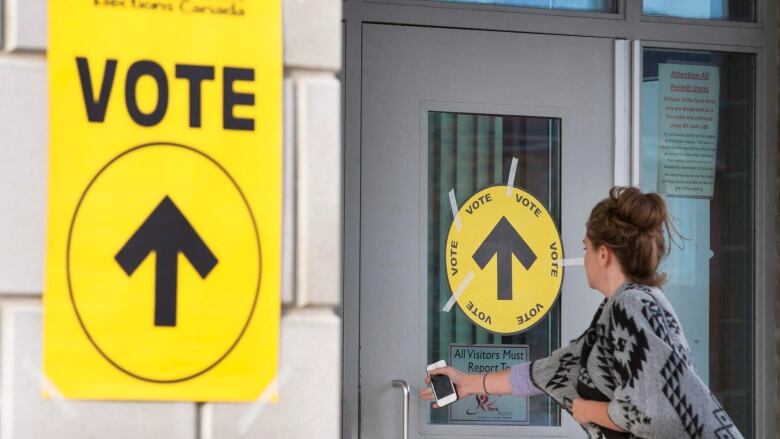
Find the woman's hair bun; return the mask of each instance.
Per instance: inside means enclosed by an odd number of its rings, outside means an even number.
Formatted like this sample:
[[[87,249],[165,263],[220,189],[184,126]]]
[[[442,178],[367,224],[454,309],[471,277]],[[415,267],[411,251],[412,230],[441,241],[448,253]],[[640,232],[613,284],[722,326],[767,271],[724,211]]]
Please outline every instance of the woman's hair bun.
[[[635,227],[641,231],[654,231],[660,229],[668,220],[668,214],[665,202],[657,193],[642,193],[639,189],[632,187],[613,187],[610,191],[609,198],[613,201],[617,216],[621,220]]]
[[[666,280],[665,274],[657,272],[661,259],[668,254],[667,235],[671,241],[671,233],[673,229],[665,202],[660,195],[653,193],[642,193],[639,189],[631,187],[613,187],[609,192],[609,196],[597,204],[593,209],[586,225],[588,238],[596,248],[605,245],[614,251],[625,274],[633,281],[652,286],[659,286]]]

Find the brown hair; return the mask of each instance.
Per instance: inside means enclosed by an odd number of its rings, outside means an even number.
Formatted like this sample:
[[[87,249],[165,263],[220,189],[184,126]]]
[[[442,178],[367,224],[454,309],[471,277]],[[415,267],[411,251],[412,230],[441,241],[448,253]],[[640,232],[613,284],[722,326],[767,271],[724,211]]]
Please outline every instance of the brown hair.
[[[666,280],[666,274],[656,272],[661,260],[668,252],[666,236],[671,240],[671,230],[674,230],[670,222],[668,211],[664,200],[656,193],[642,193],[639,189],[631,187],[613,187],[609,193],[609,197],[599,202],[593,209],[587,222],[587,236],[595,248],[605,245],[615,254],[625,274],[631,281],[650,286],[661,286]]]

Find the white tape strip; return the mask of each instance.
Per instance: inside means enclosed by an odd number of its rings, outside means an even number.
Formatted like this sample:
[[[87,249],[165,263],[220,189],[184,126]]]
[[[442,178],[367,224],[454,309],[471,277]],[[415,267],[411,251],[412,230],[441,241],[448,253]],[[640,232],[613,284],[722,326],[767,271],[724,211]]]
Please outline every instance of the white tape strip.
[[[465,290],[473,279],[474,277],[474,273],[469,271],[456,289],[453,293],[452,297],[447,302],[443,309],[444,312],[449,312],[452,308],[460,296]]]
[[[449,198],[451,206],[453,216],[457,231],[460,231],[462,226],[458,213],[458,208],[454,189],[449,190]]]
[[[49,396],[56,409],[67,419],[75,419],[77,416],[77,412],[72,404],[67,401],[59,390],[45,375],[41,374],[40,378],[41,380],[41,386],[45,394]],[[30,363],[26,370],[35,370],[31,362]]]
[[[507,183],[506,196],[510,196],[512,192],[512,187],[513,189],[515,179],[518,160],[517,158],[513,158],[511,163],[509,176]]]
[[[584,258],[567,258],[561,260],[561,266],[579,266],[584,265]]]
[[[282,369],[277,376],[266,388],[260,396],[255,402],[251,403],[249,409],[238,419],[238,433],[242,436],[248,433],[250,429],[259,416],[265,409],[271,400],[272,395],[279,392],[286,382],[290,379],[291,373],[289,369]]]

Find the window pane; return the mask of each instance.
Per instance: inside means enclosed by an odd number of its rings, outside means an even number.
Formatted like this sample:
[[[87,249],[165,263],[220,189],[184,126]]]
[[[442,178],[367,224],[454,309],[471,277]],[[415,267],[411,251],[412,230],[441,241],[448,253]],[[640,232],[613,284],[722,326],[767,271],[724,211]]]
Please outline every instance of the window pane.
[[[557,118],[428,112],[428,294],[428,317],[427,340],[428,365],[443,358],[450,365],[458,366],[458,357],[453,354],[457,349],[469,349],[484,357],[500,346],[502,354],[506,348],[522,359],[511,363],[522,363],[546,357],[560,345],[560,308],[559,301],[539,323],[523,333],[508,336],[489,332],[473,323],[457,305],[448,312],[442,310],[453,295],[448,281],[445,246],[448,232],[453,220],[449,192],[453,189],[459,207],[479,190],[498,184],[506,184],[513,157],[518,159],[515,176],[515,186],[523,188],[540,200],[559,224],[560,194],[559,190],[561,121]],[[512,424],[546,426],[560,426],[560,412],[557,406],[546,394],[529,398],[501,397],[491,396],[489,401],[480,401],[477,396],[457,402],[444,409],[432,409],[429,422],[439,424],[451,423],[484,425],[497,424]],[[497,367],[483,362],[484,366]]]
[[[609,12],[613,13],[617,12],[616,5],[616,0],[433,0],[438,1],[456,3],[488,4],[495,5],[514,6],[547,9],[573,10],[582,11]]]
[[[665,197],[676,228],[683,235],[661,267],[670,276],[664,291],[678,313],[691,346],[698,372],[721,402],[740,430],[750,436],[753,416],[754,290],[754,157],[755,146],[754,91],[755,59],[753,55],[718,52],[682,51],[663,49],[645,49],[643,55],[642,114],[642,155],[641,186],[644,191],[658,191]]]
[[[700,19],[727,20],[738,21],[755,21],[755,0],[644,0],[643,7],[643,14],[650,15]]]

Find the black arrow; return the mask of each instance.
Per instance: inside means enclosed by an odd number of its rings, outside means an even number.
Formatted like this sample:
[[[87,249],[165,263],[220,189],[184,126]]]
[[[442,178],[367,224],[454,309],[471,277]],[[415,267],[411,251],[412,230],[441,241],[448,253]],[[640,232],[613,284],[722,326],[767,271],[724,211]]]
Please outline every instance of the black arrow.
[[[537,258],[534,252],[506,218],[502,217],[487,237],[475,252],[472,258],[483,270],[495,254],[497,258],[497,292],[498,300],[512,300],[512,255],[514,255],[526,269],[530,269]]]
[[[129,277],[153,250],[156,254],[155,289],[155,326],[176,326],[178,253],[182,252],[202,278],[206,277],[218,262],[216,258],[186,218],[167,195],[116,255],[115,259]]]

